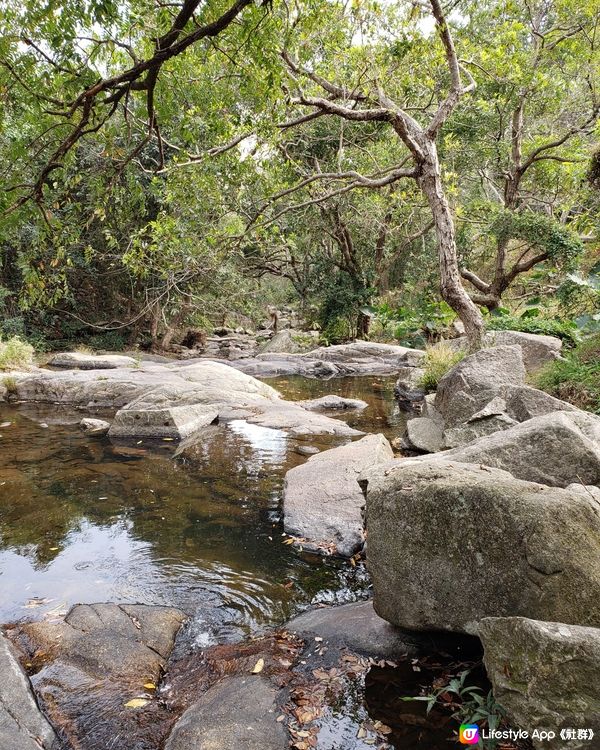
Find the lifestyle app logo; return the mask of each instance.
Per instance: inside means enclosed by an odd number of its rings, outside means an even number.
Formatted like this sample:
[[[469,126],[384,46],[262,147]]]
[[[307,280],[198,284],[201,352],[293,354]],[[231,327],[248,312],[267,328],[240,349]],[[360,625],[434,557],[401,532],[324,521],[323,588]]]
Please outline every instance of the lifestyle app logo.
[[[460,726],[459,735],[459,739],[461,744],[468,745],[474,745],[478,744],[479,740],[479,727],[476,725],[465,724]]]

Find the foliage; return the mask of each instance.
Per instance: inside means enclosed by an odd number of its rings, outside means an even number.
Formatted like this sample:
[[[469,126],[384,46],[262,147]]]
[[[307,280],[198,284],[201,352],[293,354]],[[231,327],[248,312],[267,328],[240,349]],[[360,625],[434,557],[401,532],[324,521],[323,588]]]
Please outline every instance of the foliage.
[[[559,398],[567,401],[580,408],[600,414],[600,334],[594,334],[580,343],[575,349],[566,353],[565,357],[551,363],[541,370],[536,376],[535,382],[536,386]]]
[[[33,361],[34,351],[33,347],[16,336],[14,336],[3,342],[0,338],[0,370],[28,369],[32,365]]]
[[[500,241],[520,240],[532,247],[544,252],[552,261],[570,264],[583,252],[584,248],[582,243],[577,234],[567,226],[563,225],[556,220],[541,213],[504,211],[499,211],[492,224],[492,231]]]
[[[453,677],[445,684],[438,687],[430,694],[426,696],[408,697],[403,700],[422,701],[427,702],[427,714],[437,705],[453,708],[452,718],[459,724],[486,724],[491,731],[498,728],[505,715],[504,709],[495,701],[492,691],[485,694],[481,687],[467,683],[467,677],[471,674],[471,670],[466,670]],[[492,749],[496,747],[496,743],[493,739],[486,742],[480,737],[478,747]]]
[[[573,346],[581,339],[576,324],[572,321],[561,321],[557,319],[540,317],[536,315],[523,317],[518,317],[506,314],[488,316],[487,323],[488,330],[509,330],[535,334],[555,336],[563,340],[566,345]]]
[[[466,356],[466,351],[462,350],[454,350],[446,341],[440,341],[433,345],[427,347],[424,363],[424,372],[420,380],[420,385],[430,392],[435,391],[441,378],[451,369]]]

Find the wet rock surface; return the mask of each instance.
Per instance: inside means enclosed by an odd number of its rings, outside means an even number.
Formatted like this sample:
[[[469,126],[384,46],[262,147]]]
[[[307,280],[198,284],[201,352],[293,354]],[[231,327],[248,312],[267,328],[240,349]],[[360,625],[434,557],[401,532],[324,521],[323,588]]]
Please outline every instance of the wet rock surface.
[[[484,619],[480,625],[480,634],[484,647],[484,661],[498,701],[506,710],[511,721],[531,733],[537,728],[555,732],[556,738],[534,741],[535,750],[561,750],[567,746],[579,750],[596,748],[600,731],[600,629],[539,621],[517,617]],[[576,738],[565,741],[560,736],[561,729],[576,729]],[[597,739],[577,737],[578,730],[593,731]]]
[[[289,534],[299,537],[324,549],[330,549],[343,556],[350,556],[360,549],[364,540],[362,511],[364,504],[364,498],[357,481],[361,470],[393,458],[393,452],[389,443],[382,435],[370,435],[348,445],[325,451],[313,456],[305,463],[288,471],[285,478],[283,509],[284,513],[284,528]]]
[[[373,469],[361,479],[367,495],[368,565],[374,584],[374,608],[379,615],[397,626],[414,630],[443,630],[475,634],[483,617],[514,615],[593,626],[600,626],[600,507],[594,496],[519,480],[504,471],[437,458],[429,461],[407,460]]]
[[[8,639],[0,632],[0,750],[56,750],[58,742],[55,733],[39,709],[32,692],[28,679],[19,662],[17,653]]]
[[[259,675],[249,675],[225,678],[212,687],[194,704],[185,712],[175,725],[165,746],[165,750],[189,750],[193,748],[216,750],[285,750],[289,747],[288,734],[282,723],[277,721],[279,709],[277,703],[278,689],[266,678]]]
[[[155,750],[157,743],[141,738],[144,723],[153,722],[161,723],[163,708],[151,701],[153,693],[164,671],[178,631],[186,618],[181,611],[166,607],[104,603],[92,605],[76,605],[64,620],[56,623],[40,622],[26,624],[11,631],[11,637],[19,646],[32,670],[31,683],[46,714],[55,727],[59,728],[64,747],[83,747],[87,750],[104,750],[115,742],[115,729],[118,728],[117,739],[139,750]],[[149,708],[141,714],[136,710],[149,704]]]
[[[107,434],[110,428],[110,423],[104,420],[89,418],[84,418],[79,423],[82,430],[91,435],[103,435]]]

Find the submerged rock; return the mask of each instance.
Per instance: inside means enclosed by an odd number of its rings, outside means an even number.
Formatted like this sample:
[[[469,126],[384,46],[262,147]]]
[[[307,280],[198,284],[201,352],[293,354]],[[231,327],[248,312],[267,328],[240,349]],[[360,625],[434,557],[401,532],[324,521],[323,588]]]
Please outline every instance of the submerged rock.
[[[325,451],[309,458],[307,462],[286,472],[284,491],[284,528],[288,533],[305,539],[325,548],[333,545],[338,554],[351,557],[362,545],[364,540],[362,510],[364,505],[364,498],[356,479],[362,470],[393,458],[393,452],[389,443],[382,435],[370,435],[347,445]]]
[[[516,479],[505,471],[451,461],[445,458],[398,461],[367,471],[361,480],[367,495],[368,565],[374,584],[374,608],[381,617],[400,627],[417,630],[442,630],[475,634],[483,617],[514,615],[600,627],[600,507],[595,499],[584,492],[552,488]]]
[[[75,605],[62,623],[37,622],[21,625],[15,633],[15,639],[27,654],[27,658],[38,670],[31,677],[33,688],[44,710],[55,726],[62,727],[71,747],[83,747],[87,750],[105,750],[114,743],[115,733],[126,738],[130,746],[145,750],[154,750],[157,744],[134,741],[141,724],[136,711],[143,706],[144,721],[159,721],[164,711],[147,685],[158,685],[179,629],[186,618],[181,611],[168,607],[103,603],[90,605]]]
[[[175,725],[165,746],[165,750],[240,750],[289,750],[288,734],[282,722],[277,722],[278,710],[277,698],[279,690],[268,679],[259,675],[226,677],[204,693],[199,700],[186,711]]]
[[[139,361],[129,356],[119,355],[102,355],[89,353],[75,352],[67,352],[54,355],[48,362],[49,366],[71,369],[93,370],[104,369],[112,369],[128,367],[135,367],[139,365]]]
[[[13,646],[4,635],[0,633],[0,750],[53,750],[58,744],[54,731],[39,709],[32,692],[28,679],[21,666]]]
[[[532,741],[536,750],[561,750],[567,747],[577,750],[591,750],[596,747],[600,733],[600,630],[596,628],[582,627],[553,622],[543,622],[517,617],[483,619],[478,630],[484,646],[484,662],[493,687],[495,698],[506,711],[510,722],[532,734],[536,728],[556,732],[555,739]],[[596,740],[582,738],[566,741],[560,738],[560,729],[593,730]]]

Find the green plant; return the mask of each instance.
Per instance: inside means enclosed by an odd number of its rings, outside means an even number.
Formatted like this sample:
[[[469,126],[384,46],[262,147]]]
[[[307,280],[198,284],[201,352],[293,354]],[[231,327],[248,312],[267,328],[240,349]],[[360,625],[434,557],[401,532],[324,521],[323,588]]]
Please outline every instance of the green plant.
[[[572,351],[568,352],[565,357],[549,364],[538,373],[535,378],[535,385],[553,395],[569,402],[580,408],[600,414],[600,332],[586,339]]]
[[[11,376],[7,376],[1,379],[2,385],[6,388],[8,395],[17,395],[18,390],[17,389],[17,382],[15,378]]]
[[[554,336],[559,338],[567,345],[574,346],[581,340],[576,323],[572,321],[561,321],[554,319],[544,318],[527,311],[520,317],[504,314],[491,315],[486,321],[488,330],[509,330],[537,334]]]
[[[34,349],[31,345],[23,341],[18,336],[13,336],[5,342],[0,341],[0,370],[21,369],[30,367],[33,362]]]
[[[491,690],[485,694],[480,686],[467,684],[467,678],[472,670],[465,670],[426,696],[409,696],[402,699],[408,701],[426,701],[428,714],[437,705],[453,709],[452,717],[459,724],[486,724],[491,731],[497,729],[504,717],[504,709],[496,701]],[[496,740],[484,740],[480,738],[477,748],[496,748]]]
[[[466,351],[462,350],[455,351],[446,341],[441,341],[433,345],[427,347],[424,365],[424,372],[419,382],[422,387],[429,392],[435,391],[440,380],[446,373],[466,356]]]

